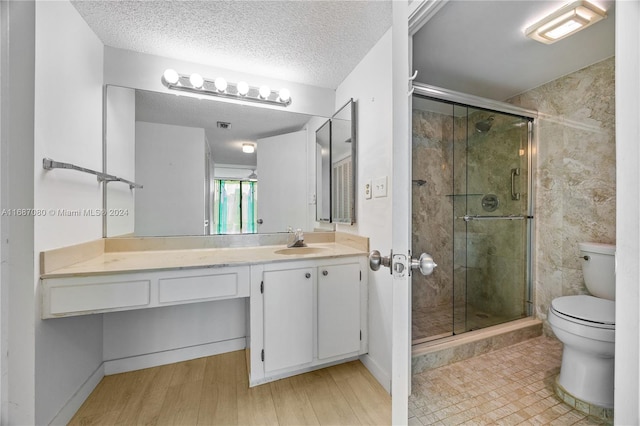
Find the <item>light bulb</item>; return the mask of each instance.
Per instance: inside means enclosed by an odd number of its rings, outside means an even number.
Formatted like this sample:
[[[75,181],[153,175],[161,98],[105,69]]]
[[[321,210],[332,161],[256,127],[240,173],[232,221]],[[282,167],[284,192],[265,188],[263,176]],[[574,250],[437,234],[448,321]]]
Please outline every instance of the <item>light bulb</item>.
[[[249,92],[249,86],[246,82],[242,81],[241,81],[237,83],[237,91],[239,95],[244,96]]]
[[[190,82],[193,87],[198,89],[203,87],[204,83],[204,80],[202,76],[196,73],[192,73],[189,79],[191,81]]]
[[[171,69],[168,69],[164,71],[163,76],[164,80],[168,83],[173,85],[178,83],[179,79],[179,75],[175,70]]]
[[[279,93],[279,97],[281,101],[286,102],[290,100],[290,92],[288,89],[284,88],[282,89],[281,89]]]
[[[245,153],[253,153],[255,150],[255,148],[253,144],[247,143],[243,143],[242,146],[242,151]]]
[[[226,80],[224,78],[220,77],[219,77],[215,79],[214,84],[216,88],[219,92],[225,92],[225,89],[226,91],[228,85]]]
[[[259,94],[261,98],[266,99],[268,98],[271,93],[269,86],[264,85],[259,88]]]

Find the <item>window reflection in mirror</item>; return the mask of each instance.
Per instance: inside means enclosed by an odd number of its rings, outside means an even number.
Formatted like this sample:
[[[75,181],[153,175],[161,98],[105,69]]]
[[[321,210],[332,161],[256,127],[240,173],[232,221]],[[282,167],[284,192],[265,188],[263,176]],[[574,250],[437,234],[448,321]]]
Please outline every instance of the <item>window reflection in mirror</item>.
[[[161,93],[108,85],[105,90],[105,139],[106,171],[143,184],[143,189],[130,190],[126,185],[106,185],[105,209],[126,209],[128,216],[105,216],[105,236],[165,236],[277,232],[287,232],[289,227],[311,232],[317,224],[310,203],[314,196],[315,178],[314,150],[316,130],[328,119],[278,109]],[[242,144],[250,143],[255,146],[255,153],[243,153]]]
[[[214,179],[213,222],[216,228],[212,230],[212,234],[232,234],[257,233],[257,181],[245,180],[234,180]]]

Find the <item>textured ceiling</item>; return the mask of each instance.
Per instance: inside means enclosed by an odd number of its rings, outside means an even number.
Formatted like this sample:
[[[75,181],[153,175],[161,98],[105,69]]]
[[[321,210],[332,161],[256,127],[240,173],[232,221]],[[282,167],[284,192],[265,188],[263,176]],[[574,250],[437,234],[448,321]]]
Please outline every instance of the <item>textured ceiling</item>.
[[[391,26],[391,1],[344,1],[75,1],[73,5],[105,45],[113,47],[189,61],[296,82],[335,89]]]
[[[593,1],[608,10],[608,18],[586,29],[548,46],[524,37],[523,30],[546,15],[566,4],[569,0],[551,1],[546,0],[518,1],[449,0],[414,36],[413,51],[414,68],[419,70],[417,81],[461,92],[498,100],[504,100],[614,55],[615,14],[613,0]]]

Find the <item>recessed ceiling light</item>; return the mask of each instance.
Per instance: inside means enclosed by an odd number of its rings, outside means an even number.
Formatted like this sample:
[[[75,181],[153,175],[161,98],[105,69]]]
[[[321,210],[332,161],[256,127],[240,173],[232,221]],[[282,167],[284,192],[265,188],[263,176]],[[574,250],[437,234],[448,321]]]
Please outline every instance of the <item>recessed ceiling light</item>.
[[[607,17],[606,11],[591,3],[585,0],[578,0],[559,9],[526,29],[524,34],[528,37],[540,42],[547,44],[551,44],[593,24]]]

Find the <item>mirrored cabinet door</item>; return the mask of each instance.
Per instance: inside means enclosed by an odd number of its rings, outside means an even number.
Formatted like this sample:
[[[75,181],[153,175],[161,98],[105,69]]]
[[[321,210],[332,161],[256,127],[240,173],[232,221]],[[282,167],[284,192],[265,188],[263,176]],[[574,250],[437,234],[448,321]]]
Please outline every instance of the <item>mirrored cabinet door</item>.
[[[316,220],[320,222],[331,222],[331,190],[331,169],[330,165],[331,135],[331,120],[327,120],[316,132]]]
[[[356,153],[356,103],[351,99],[329,120],[316,131],[317,200],[317,208],[316,217],[318,221],[336,223],[351,224],[355,223]]]

